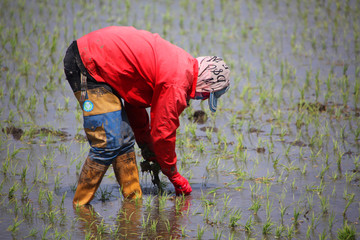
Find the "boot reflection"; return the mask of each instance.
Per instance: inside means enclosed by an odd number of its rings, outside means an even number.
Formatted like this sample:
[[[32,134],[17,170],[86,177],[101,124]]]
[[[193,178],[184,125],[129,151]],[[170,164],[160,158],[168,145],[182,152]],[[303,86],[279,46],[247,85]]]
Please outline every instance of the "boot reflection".
[[[189,213],[190,208],[191,204],[191,196],[169,197],[168,202],[172,202],[173,206],[164,208],[163,204],[160,199],[161,197],[159,196],[154,199],[152,206],[148,207],[148,211],[144,211],[143,224],[143,237],[146,239],[180,239],[184,237],[182,232],[182,228],[185,227],[188,222],[186,217]]]
[[[129,199],[123,199],[121,207],[118,212],[115,222],[111,222],[111,227],[104,223],[104,219],[97,213],[91,205],[74,205],[74,211],[78,221],[79,231],[85,234],[85,239],[100,239],[104,238],[113,239],[176,239],[183,238],[183,228],[188,224],[187,220],[191,206],[191,196],[185,196],[169,197],[165,205],[159,201],[159,196],[154,196],[150,205],[145,207],[142,199],[131,200]]]
[[[102,231],[101,226],[104,224],[98,214],[90,204],[86,205],[84,205],[74,204],[73,206],[75,214],[78,218],[79,228],[80,231],[86,234],[86,236],[90,237],[99,236],[99,237],[105,233],[104,228]]]
[[[118,236],[116,236],[120,239],[139,239],[141,238],[142,226],[142,213],[143,209],[142,204],[142,199],[136,199],[132,200],[128,199],[124,199],[122,203],[122,207],[119,211],[117,219],[118,231]]]

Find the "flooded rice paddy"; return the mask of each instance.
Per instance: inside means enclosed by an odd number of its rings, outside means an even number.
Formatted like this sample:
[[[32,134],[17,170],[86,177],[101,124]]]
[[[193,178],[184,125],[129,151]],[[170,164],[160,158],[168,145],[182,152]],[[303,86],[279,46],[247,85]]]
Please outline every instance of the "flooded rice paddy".
[[[325,0],[321,1],[277,0],[272,1],[228,0],[180,1],[158,0],[46,1],[4,0],[0,3],[1,52],[0,57],[0,223],[1,239],[247,239],[359,239],[360,204],[360,126],[359,116],[360,72],[360,0]],[[90,208],[73,208],[72,199],[81,167],[89,148],[82,126],[82,113],[65,79],[62,62],[67,46],[74,40],[89,32],[110,25],[130,25],[157,33],[195,56],[218,55],[224,58],[232,70],[231,90],[221,99],[219,110],[214,114],[210,113],[206,104],[194,101],[182,114],[177,140],[178,168],[190,181],[194,193],[187,197],[175,197],[171,184],[161,175],[166,191],[160,196],[152,185],[150,175],[141,174],[141,183],[144,193],[143,199],[137,202],[123,201],[113,172],[109,169]],[[137,148],[138,164],[142,158]]]

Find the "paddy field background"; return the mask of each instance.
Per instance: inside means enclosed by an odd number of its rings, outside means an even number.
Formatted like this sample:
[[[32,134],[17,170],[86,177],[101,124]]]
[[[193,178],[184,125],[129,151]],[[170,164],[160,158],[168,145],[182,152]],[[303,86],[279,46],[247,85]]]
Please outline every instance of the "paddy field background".
[[[360,69],[360,0],[282,0],[266,1],[234,0],[172,1],[168,0],[36,1],[2,0],[0,4],[0,190],[0,225],[1,239],[246,239],[359,239],[360,201],[360,123],[359,119]],[[109,169],[89,209],[73,208],[72,200],[80,170],[89,149],[82,126],[82,113],[64,76],[62,62],[67,46],[74,40],[89,32],[109,25],[128,25],[158,33],[164,38],[188,51],[195,57],[203,55],[217,55],[223,57],[232,70],[231,89],[221,99],[218,110],[215,114],[210,113],[206,104],[194,101],[182,114],[177,140],[178,168],[189,180],[194,192],[189,197],[175,197],[172,185],[162,175],[162,182],[166,184],[165,193],[158,194],[148,174],[140,174],[144,197],[138,202],[123,201],[113,171]],[[137,147],[138,164],[142,157]]]

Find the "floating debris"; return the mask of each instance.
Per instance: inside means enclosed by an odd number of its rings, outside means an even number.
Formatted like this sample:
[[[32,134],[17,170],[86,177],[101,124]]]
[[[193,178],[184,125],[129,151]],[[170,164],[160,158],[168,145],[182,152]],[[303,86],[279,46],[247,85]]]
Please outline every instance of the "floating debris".
[[[251,127],[249,130],[249,133],[260,133],[265,132],[256,128]]]
[[[299,140],[294,140],[296,141],[290,142],[291,145],[300,147],[304,147],[309,146],[303,142]]]
[[[74,138],[77,142],[82,142],[80,143],[87,142],[88,141],[86,136],[81,134],[77,133]]]
[[[6,133],[7,134],[11,134],[15,140],[20,140],[20,139],[22,136],[24,132],[21,128],[18,128],[14,126],[9,126],[11,127],[2,128],[2,132]]]
[[[11,134],[15,140],[20,140],[22,136],[27,136],[27,132],[31,138],[43,136],[52,135],[61,138],[61,141],[66,141],[70,135],[66,132],[62,130],[55,130],[47,128],[41,127],[43,128],[37,129],[23,130],[23,129],[13,126],[9,126],[5,128],[2,128],[2,132],[6,133],[7,134]]]
[[[298,103],[298,109],[307,109],[309,111],[316,111],[323,112],[327,110],[327,109],[326,105],[322,104],[318,102],[312,103],[304,102],[302,103]]]
[[[256,148],[257,153],[265,153],[265,148],[263,147],[260,147]]]
[[[207,116],[205,112],[201,110],[196,110],[198,111],[193,112],[195,113],[189,118],[192,119],[194,123],[203,124],[207,121]]]
[[[214,127],[204,127],[200,128],[200,130],[206,132],[208,130],[211,132],[217,133],[218,132],[218,128]]]

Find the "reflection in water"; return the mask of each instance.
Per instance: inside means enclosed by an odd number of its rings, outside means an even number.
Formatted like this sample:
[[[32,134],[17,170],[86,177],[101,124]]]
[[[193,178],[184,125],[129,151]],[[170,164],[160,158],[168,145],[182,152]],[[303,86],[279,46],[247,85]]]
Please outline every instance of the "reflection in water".
[[[91,205],[85,205],[81,206],[77,205],[73,205],[76,217],[77,215],[78,217],[79,229],[80,230],[85,233],[86,233],[87,238],[93,237],[96,236],[101,237],[106,234],[105,227],[101,227],[105,225],[104,224],[103,220],[101,218]]]
[[[160,237],[166,239],[179,239],[182,235],[181,223],[191,204],[191,196],[183,197],[170,197],[165,195],[154,198],[152,202],[152,206],[148,207],[144,210],[143,225],[144,237],[151,239],[156,237]],[[170,208],[166,208],[166,205],[169,201],[173,204]]]
[[[116,223],[118,231],[117,237],[121,239],[121,238],[128,239],[139,239],[140,233],[141,233],[142,213],[142,202],[141,200],[135,201],[125,200],[122,202],[122,206],[118,213],[117,219]]]
[[[122,205],[118,212],[115,224],[111,226],[105,223],[105,221],[94,209],[91,205],[81,206],[74,206],[75,213],[78,217],[79,230],[84,232],[85,236],[90,239],[94,238],[113,239],[152,239],[157,238],[172,239],[181,238],[182,234],[181,223],[183,218],[188,214],[191,203],[191,197],[172,197],[159,195],[154,197],[149,205],[145,207],[143,205],[143,200],[134,201],[132,200],[123,200]],[[169,201],[171,204],[170,208],[168,205]]]

